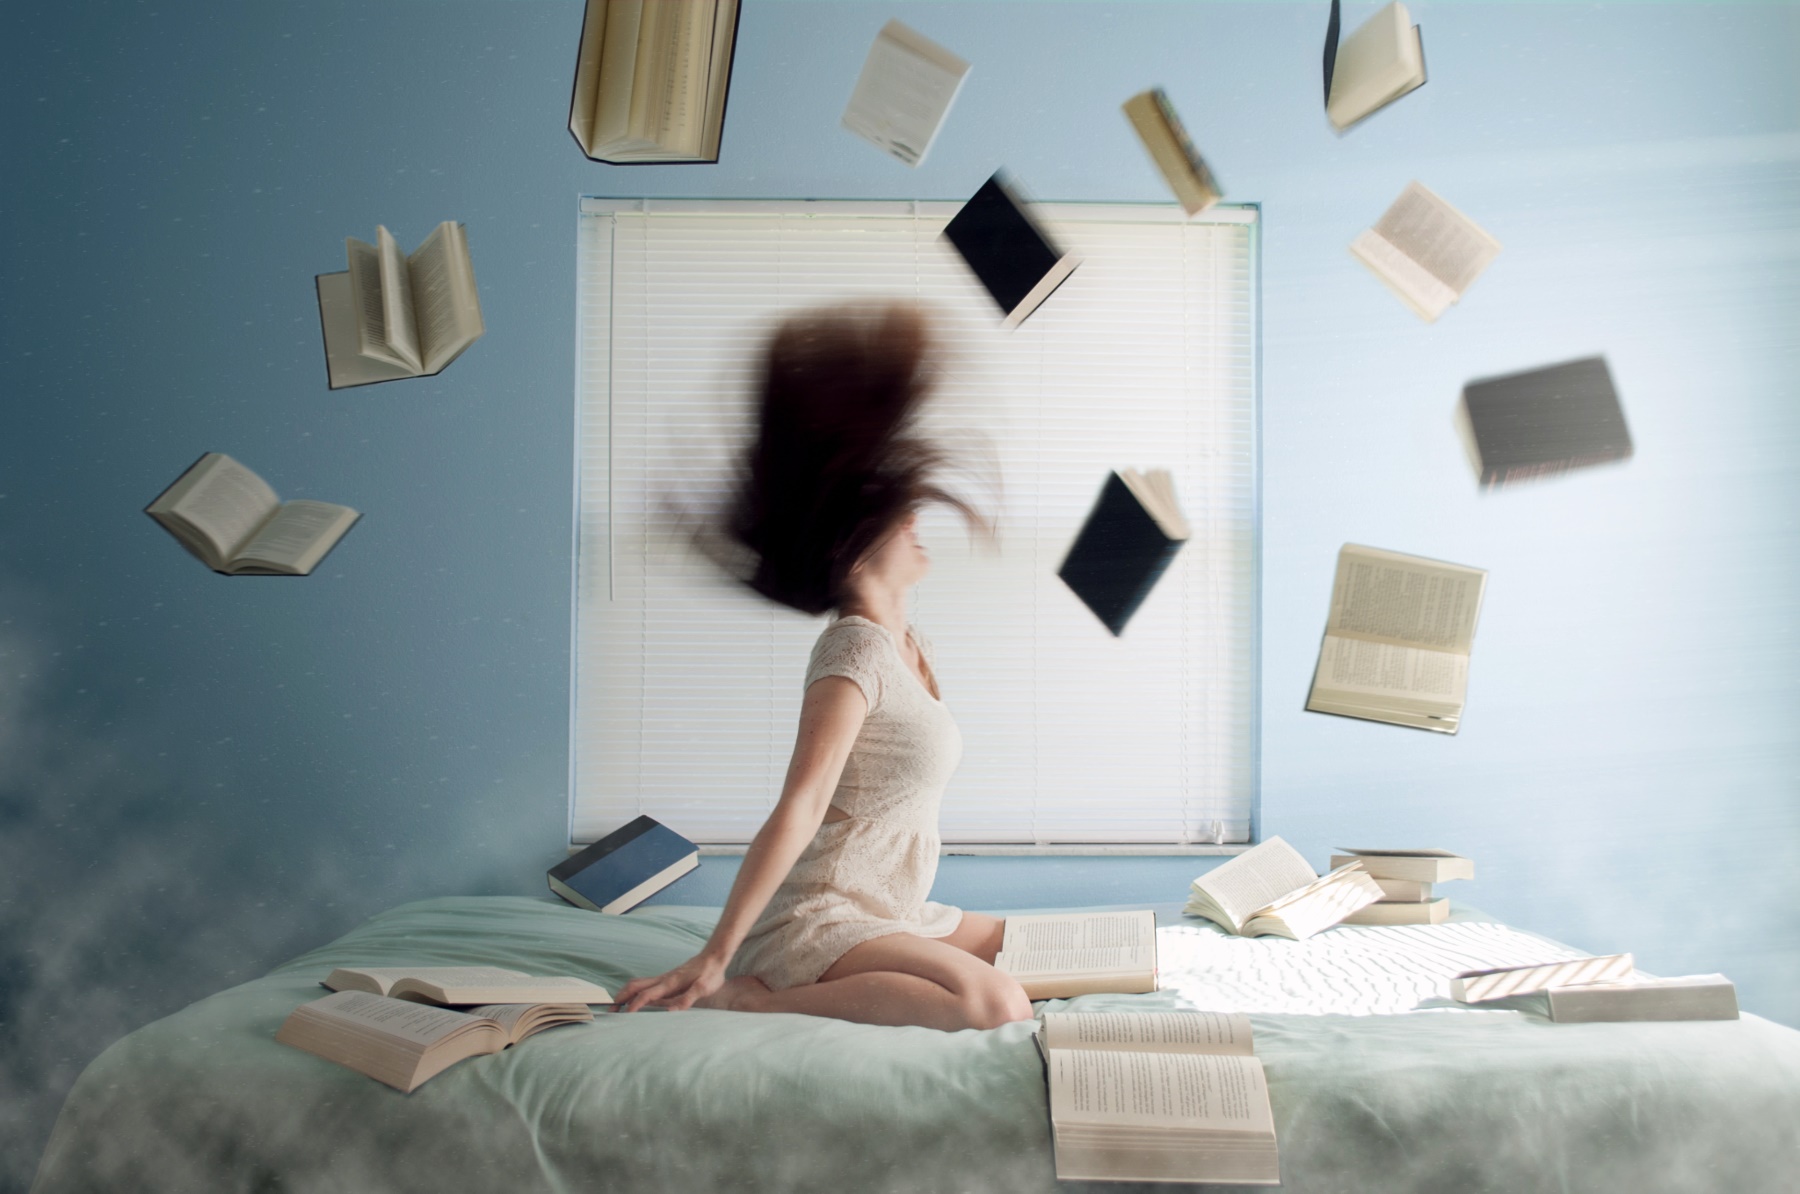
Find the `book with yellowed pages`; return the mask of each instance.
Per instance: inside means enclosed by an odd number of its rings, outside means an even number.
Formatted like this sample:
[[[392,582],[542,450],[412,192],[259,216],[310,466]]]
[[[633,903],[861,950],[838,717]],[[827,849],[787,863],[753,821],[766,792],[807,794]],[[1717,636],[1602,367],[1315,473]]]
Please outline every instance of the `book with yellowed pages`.
[[[307,576],[362,515],[347,506],[310,500],[282,501],[259,475],[226,454],[211,452],[204,454],[145,509],[147,513],[210,569],[228,575]]]
[[[346,237],[347,271],[320,275],[315,278],[330,390],[439,374],[486,331],[464,228],[454,221],[441,222],[411,254],[402,254],[393,235],[378,225],[376,245]]]
[[[613,164],[670,163],[712,163],[718,160],[737,33],[740,0],[586,0],[567,127],[587,158]]]
[[[607,990],[586,980],[565,976],[540,977],[505,968],[488,966],[464,966],[458,967],[336,968],[321,984],[335,991],[361,991],[401,999],[449,1005],[548,1003],[612,1004],[614,1000]]]
[[[1279,1157],[1266,1080],[1261,1062],[1253,1054],[1250,1018],[1240,1013],[1184,1011],[1136,1013],[1046,1013],[1036,1039],[1046,1063],[1057,1179],[1278,1185]]]
[[[1624,953],[1465,971],[1452,977],[1449,984],[1449,997],[1460,1002],[1475,1002],[1543,992],[1552,988],[1602,982],[1617,982],[1630,978],[1634,970],[1633,955]]]
[[[1113,912],[1018,915],[1006,917],[1001,948],[994,962],[996,968],[1015,977],[1031,1000],[1066,998],[1093,993],[1144,993],[1157,989],[1155,914],[1148,909]]]
[[[1306,710],[1455,734],[1464,710],[1470,654],[1487,577],[1485,570],[1347,543],[1339,552],[1328,623]]]
[[[1161,88],[1153,88],[1132,97],[1123,104],[1123,110],[1153,161],[1176,196],[1186,214],[1192,216],[1216,204],[1223,193],[1212,172],[1193,144],[1167,96]]]
[[[1357,236],[1349,250],[1423,320],[1433,322],[1460,298],[1501,251],[1500,243],[1456,208],[1416,181],[1410,183],[1373,226]]]
[[[1342,922],[1348,915],[1381,899],[1381,890],[1354,861],[1319,877],[1291,845],[1276,835],[1193,880],[1184,913],[1212,921],[1231,934],[1245,936],[1274,935],[1300,940]]]
[[[276,1041],[332,1061],[408,1093],[447,1068],[470,1057],[496,1053],[540,1031],[557,1026],[592,1021],[592,1012],[583,1003],[486,1005],[458,1011],[361,991],[342,991],[299,1006],[287,1018],[275,1037]]]

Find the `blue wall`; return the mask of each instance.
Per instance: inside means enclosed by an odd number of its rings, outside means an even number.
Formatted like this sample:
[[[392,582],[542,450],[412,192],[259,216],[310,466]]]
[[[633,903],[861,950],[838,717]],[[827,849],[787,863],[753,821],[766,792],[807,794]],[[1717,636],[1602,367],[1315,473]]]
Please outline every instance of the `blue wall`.
[[[1460,848],[1479,861],[1467,898],[1509,920],[1594,950],[1631,949],[1656,972],[1726,971],[1751,1010],[1800,1025],[1800,648],[1796,642],[1800,424],[1800,10],[1792,6],[1418,3],[1433,81],[1345,138],[1331,135],[1318,108],[1323,4],[748,3],[722,160],[716,167],[609,168],[584,162],[563,130],[579,3],[320,0],[306,4],[15,0],[0,14],[0,273],[0,1047],[4,1185],[20,1183],[72,1076],[110,1038],[406,900],[449,892],[535,892],[564,835],[575,211],[579,194],[960,198],[1003,162],[1041,199],[1164,201],[1164,191],[1116,107],[1144,85],[1164,84],[1234,199],[1261,202],[1265,218],[1264,824],[1322,864],[1332,845],[1414,841]],[[1491,569],[1463,731],[1454,739],[1303,713],[1338,545],[1353,540]],[[408,245],[446,217],[467,222],[489,335],[440,378],[334,393],[325,390],[311,276],[342,267],[342,238],[386,224]],[[1477,494],[1449,422],[1464,379],[1596,352],[1609,354],[1639,449],[1632,463],[1494,496]],[[203,450],[231,452],[282,492],[354,504],[367,518],[308,581],[232,580],[206,573],[140,511]],[[1498,262],[1436,327],[1420,324],[1349,258],[1344,246],[1414,176],[1458,204],[1506,245]],[[976,64],[929,163],[909,171],[836,127],[869,38],[895,12]],[[1035,884],[1068,900],[1178,899],[1181,865],[1057,863]],[[1019,864],[953,860],[944,881],[957,898],[1012,890]]]

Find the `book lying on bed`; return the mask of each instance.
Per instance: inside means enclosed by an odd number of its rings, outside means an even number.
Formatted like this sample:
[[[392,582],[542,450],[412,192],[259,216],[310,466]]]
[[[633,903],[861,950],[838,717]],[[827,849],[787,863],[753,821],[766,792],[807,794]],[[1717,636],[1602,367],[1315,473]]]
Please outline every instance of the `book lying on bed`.
[[[316,287],[331,390],[440,373],[485,331],[466,235],[462,226],[450,220],[439,224],[410,255],[403,255],[386,227],[378,227],[376,246],[347,237],[348,271],[316,276]]]
[[[1263,1065],[1252,1053],[1251,1025],[1247,1015],[1209,1012],[1159,1012],[1151,1013],[1048,1013],[1037,1038],[1046,1063],[1057,1179],[1066,1180],[1257,1184],[1279,1184],[1279,1156]]]
[[[1449,913],[1449,899],[1441,897],[1433,900],[1419,901],[1381,900],[1359,909],[1347,916],[1341,923],[1353,926],[1376,926],[1418,924],[1440,924],[1447,921]]]
[[[920,164],[937,136],[970,68],[971,64],[896,20],[889,20],[876,37],[841,118],[841,125],[912,167]]]
[[[560,1025],[592,1021],[592,1012],[582,1003],[485,1005],[462,1012],[359,991],[343,991],[300,1006],[286,1018],[275,1040],[345,1066],[407,1093],[450,1066],[469,1057],[498,1052],[538,1032]]]
[[[257,473],[224,454],[209,452],[201,457],[146,508],[146,512],[210,569],[229,575],[308,575],[362,515],[347,506],[308,500],[282,501]]]
[[[1462,1002],[1476,1002],[1518,995],[1535,994],[1556,987],[1599,982],[1615,982],[1631,978],[1634,966],[1632,954],[1624,953],[1495,968],[1463,971],[1452,977],[1449,984],[1450,998]]]
[[[616,164],[717,162],[719,154],[739,16],[739,0],[586,0],[568,119],[569,131],[589,159]]]
[[[1093,993],[1144,993],[1157,989],[1157,961],[1154,911],[1136,911],[1009,916],[1005,922],[1001,949],[995,960],[996,968],[1018,980],[1031,1000],[1066,998]]]
[[[361,991],[395,998],[446,1005],[549,1003],[611,1004],[615,1001],[604,988],[576,977],[539,977],[504,968],[487,966],[451,967],[335,968],[321,984],[335,991]]]
[[[1461,297],[1501,250],[1499,242],[1439,196],[1415,181],[1411,182],[1371,229],[1364,230],[1352,243],[1349,250],[1421,318],[1431,323]]]
[[[1397,0],[1380,10],[1340,44],[1341,16],[1339,0],[1332,0],[1323,60],[1325,104],[1329,121],[1339,133],[1427,82],[1420,27],[1412,24],[1405,6]]]
[[[1346,543],[1339,554],[1327,627],[1306,709],[1452,734],[1457,730],[1465,704],[1469,661],[1487,573],[1480,569]]]
[[[579,907],[607,914],[622,914],[699,866],[698,846],[645,814],[640,816],[554,866],[547,873],[548,886],[556,894]]]
[[[1300,940],[1339,923],[1348,915],[1381,899],[1381,889],[1364,873],[1360,861],[1353,861],[1318,877],[1300,854],[1277,835],[1193,880],[1184,913],[1213,921],[1232,934],[1247,936],[1274,935]]]
[[[1661,978],[1639,977],[1622,981],[1552,987],[1546,992],[1550,1019],[1560,1022],[1712,1020],[1739,1019],[1739,1009],[1733,984],[1721,974]]]
[[[1012,329],[1024,321],[1065,281],[1083,259],[1077,254],[1065,253],[1053,245],[1000,174],[993,175],[945,226],[944,234],[1004,314],[1002,326]]]
[[[1446,850],[1432,848],[1380,849],[1340,847],[1330,858],[1330,865],[1334,868],[1356,861],[1362,862],[1364,869],[1383,889],[1385,898],[1414,898],[1423,900],[1431,898],[1433,883],[1475,878],[1472,859]],[[1420,885],[1414,889],[1400,886],[1408,883]]]
[[[1159,469],[1146,472],[1130,469],[1111,473],[1057,574],[1114,636],[1119,636],[1190,536],[1189,526],[1179,507],[1169,472]]]

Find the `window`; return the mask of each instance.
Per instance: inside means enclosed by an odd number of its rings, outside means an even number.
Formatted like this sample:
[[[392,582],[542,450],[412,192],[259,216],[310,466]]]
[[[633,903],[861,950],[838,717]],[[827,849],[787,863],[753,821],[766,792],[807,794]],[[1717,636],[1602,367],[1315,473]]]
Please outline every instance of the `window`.
[[[964,734],[964,759],[946,794],[940,823],[946,843],[1187,844],[1249,841],[1256,783],[1257,637],[1256,209],[1224,207],[1186,221],[1175,208],[1044,204],[1036,212],[1053,239],[1086,259],[1059,292],[1015,332],[1003,331],[990,300],[939,235],[954,203],[628,201],[583,199],[579,235],[577,494],[571,787],[571,840],[586,842],[645,812],[701,843],[747,842],[777,798],[794,737],[807,654],[825,622],[771,606],[696,557],[669,509],[703,510],[724,496],[734,455],[752,428],[751,391],[761,342],[783,313],[853,296],[913,297],[938,312],[946,350],[929,423],[953,443],[988,446],[1003,476],[998,550],[972,543],[951,514],[929,511],[921,522],[935,565],[917,598],[914,621],[935,644],[940,684]],[[1127,629],[1115,640],[1054,575],[1111,468],[1170,468],[1194,534]]]

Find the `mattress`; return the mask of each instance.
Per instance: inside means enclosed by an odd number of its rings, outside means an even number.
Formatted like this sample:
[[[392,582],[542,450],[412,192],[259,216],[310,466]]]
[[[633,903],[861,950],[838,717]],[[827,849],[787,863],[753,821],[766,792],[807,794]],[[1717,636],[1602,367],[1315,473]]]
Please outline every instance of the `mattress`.
[[[551,1030],[501,1054],[461,1063],[408,1096],[272,1040],[282,1020],[335,965],[498,964],[536,973],[575,974],[611,986],[670,967],[700,947],[719,910],[655,906],[615,918],[523,896],[425,900],[394,909],[262,978],[220,993],[124,1037],[94,1061],[72,1089],[43,1158],[34,1194],[89,1191],[426,1192],[872,1191],[999,1194],[1159,1188],[1055,1181],[1042,1067],[1028,1023],[964,1032],[872,1027],[800,1016],[703,1011],[602,1014],[591,1024]],[[1475,1010],[1443,999],[1444,977],[1463,968],[1577,955],[1577,951],[1461,909],[1443,926],[1336,927],[1305,942],[1234,938],[1165,909],[1158,918],[1163,987],[1152,995],[1083,997],[1046,1006],[1096,1010],[1195,1008],[1249,1011],[1269,1083],[1286,1191],[1311,1192],[1768,1191],[1791,1189],[1800,1155],[1800,1033],[1747,1014],[1741,1021],[1658,1024],[1553,1024],[1526,1000]]]

